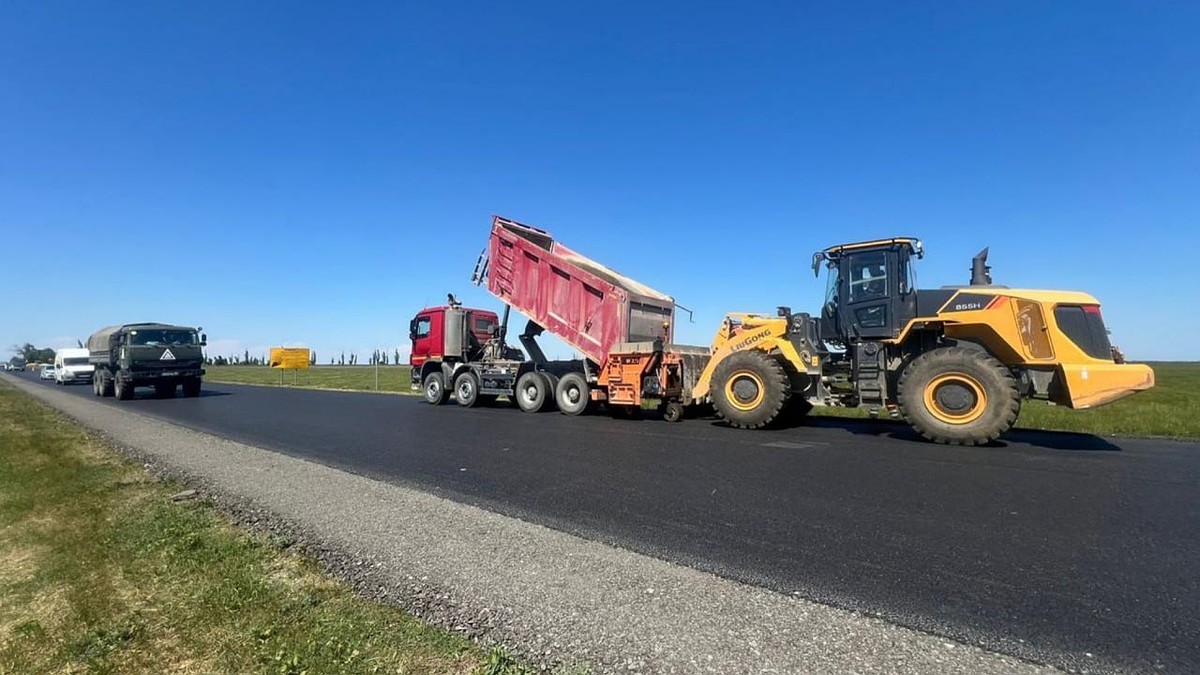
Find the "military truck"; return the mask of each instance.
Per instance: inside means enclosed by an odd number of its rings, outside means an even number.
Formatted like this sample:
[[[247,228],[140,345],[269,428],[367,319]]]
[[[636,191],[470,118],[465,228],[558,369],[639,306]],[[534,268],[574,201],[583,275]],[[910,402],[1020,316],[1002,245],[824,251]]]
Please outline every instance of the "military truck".
[[[102,328],[88,338],[89,362],[95,366],[93,385],[95,396],[115,396],[119,401],[132,399],[136,387],[153,387],[157,398],[174,397],[177,385],[181,387],[185,397],[195,397],[200,394],[202,377],[204,373],[202,347],[208,343],[202,329],[158,323],[133,323]]]

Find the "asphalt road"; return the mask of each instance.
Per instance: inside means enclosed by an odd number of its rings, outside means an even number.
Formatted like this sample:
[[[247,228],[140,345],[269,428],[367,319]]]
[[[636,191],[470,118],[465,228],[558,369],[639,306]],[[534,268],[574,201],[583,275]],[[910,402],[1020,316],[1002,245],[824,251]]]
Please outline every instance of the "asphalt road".
[[[415,398],[207,384],[200,399],[155,400],[143,392],[132,402],[103,401],[191,427],[391,482],[417,486],[451,498],[742,581],[888,619],[892,622],[1071,670],[1200,673],[1200,444],[1101,438],[1077,434],[1015,433],[995,447],[966,449],[937,446],[917,440],[898,424],[827,420],[799,428],[762,432],[731,430],[707,419],[678,423],[524,414],[510,408],[431,408]],[[90,386],[70,389],[91,398]]]

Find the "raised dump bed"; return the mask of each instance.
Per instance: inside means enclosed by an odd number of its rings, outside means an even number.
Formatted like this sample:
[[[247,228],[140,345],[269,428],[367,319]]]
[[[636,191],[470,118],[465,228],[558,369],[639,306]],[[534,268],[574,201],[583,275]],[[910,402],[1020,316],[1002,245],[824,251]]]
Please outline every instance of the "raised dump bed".
[[[611,351],[619,344],[661,341],[668,345],[673,338],[675,304],[673,298],[625,276],[555,241],[548,232],[494,215],[488,248],[487,288],[492,294],[577,350],[597,366],[605,363]]]

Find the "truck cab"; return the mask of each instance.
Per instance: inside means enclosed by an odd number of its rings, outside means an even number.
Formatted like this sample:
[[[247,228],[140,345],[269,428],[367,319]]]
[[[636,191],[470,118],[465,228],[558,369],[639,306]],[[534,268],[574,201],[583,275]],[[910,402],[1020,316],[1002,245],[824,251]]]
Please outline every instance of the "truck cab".
[[[429,360],[470,360],[478,358],[478,353],[487,342],[497,336],[499,328],[499,316],[493,311],[451,305],[423,308],[411,319],[409,336],[411,340],[410,366],[417,370]]]

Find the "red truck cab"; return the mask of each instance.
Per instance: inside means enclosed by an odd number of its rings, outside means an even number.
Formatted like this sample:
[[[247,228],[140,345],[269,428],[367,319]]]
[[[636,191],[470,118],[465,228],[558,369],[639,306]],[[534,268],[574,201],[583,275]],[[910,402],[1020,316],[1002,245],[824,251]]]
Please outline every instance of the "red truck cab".
[[[459,346],[450,345],[451,349],[459,353],[447,353],[446,338],[447,334],[446,315],[448,311],[455,310],[466,314],[467,330],[474,338],[474,342],[480,345],[484,344],[494,337],[499,324],[499,317],[494,311],[445,305],[421,309],[410,322],[410,334],[411,344],[410,366],[417,370],[428,361],[460,361],[472,358],[469,352],[471,340],[463,340]]]

